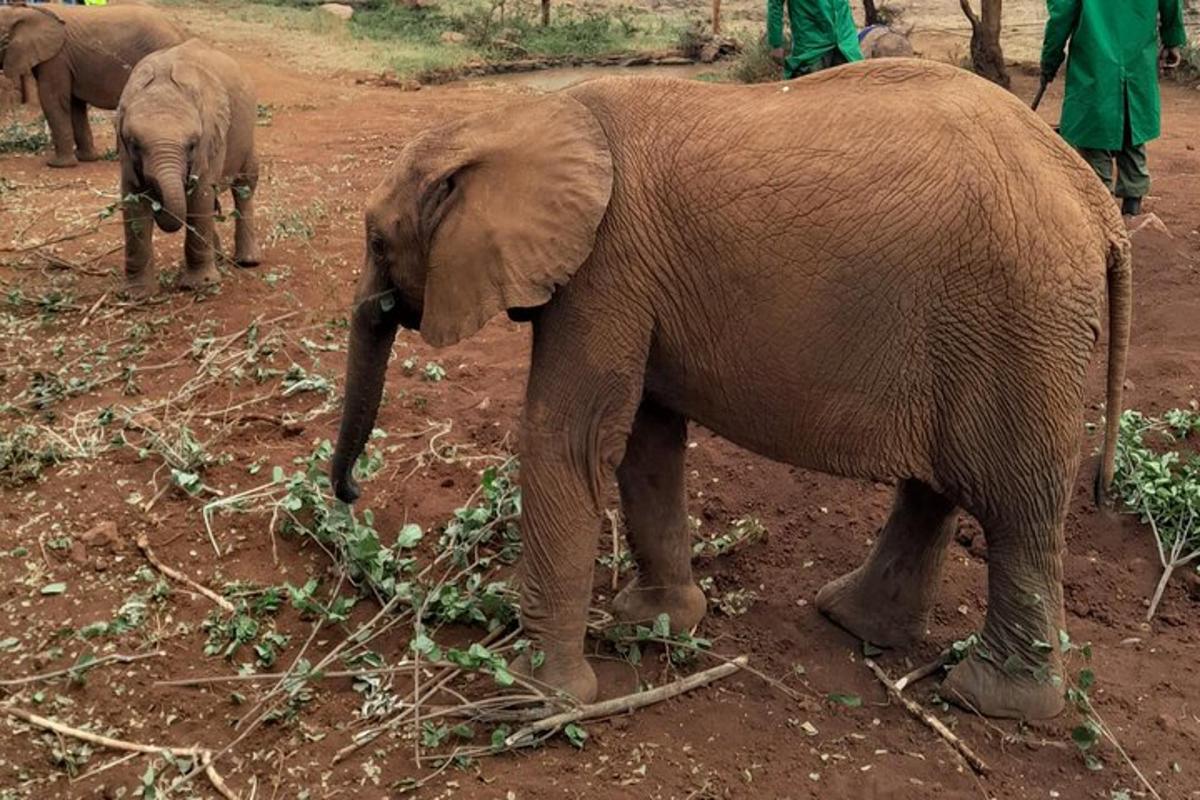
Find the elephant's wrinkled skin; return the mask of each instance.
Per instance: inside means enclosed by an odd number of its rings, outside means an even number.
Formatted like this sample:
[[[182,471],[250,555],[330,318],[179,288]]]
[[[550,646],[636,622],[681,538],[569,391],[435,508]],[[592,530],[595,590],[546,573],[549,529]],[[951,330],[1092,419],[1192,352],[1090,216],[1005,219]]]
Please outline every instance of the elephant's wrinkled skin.
[[[18,84],[31,73],[36,80],[41,105],[50,128],[55,154],[48,163],[54,167],[68,167],[100,158],[95,149],[86,106],[115,109],[131,71],[145,55],[183,42],[183,34],[156,9],[135,6],[85,7],[38,5],[0,7],[0,64],[9,80]]]
[[[118,105],[117,126],[125,232],[125,271],[130,290],[144,294],[154,289],[152,236],[155,223],[166,232],[175,232],[186,224],[185,263],[179,286],[192,289],[218,280],[214,254],[220,251],[213,219],[219,192],[231,188],[235,207],[235,262],[243,267],[257,265],[261,257],[254,226],[254,195],[259,174],[254,142],[257,109],[253,86],[233,59],[194,38],[178,46],[147,56],[134,71]]]
[[[350,502],[359,494],[350,471],[373,425],[396,326],[415,328],[433,345],[448,345],[472,334],[499,310],[533,322],[533,351],[521,438],[524,548],[521,593],[522,622],[546,656],[535,677],[586,700],[597,690],[583,647],[604,484],[616,476],[639,574],[614,601],[620,619],[648,619],[667,611],[676,629],[697,624],[706,606],[692,576],[684,488],[685,421],[692,420],[755,452],[799,467],[898,483],[894,509],[866,563],[819,592],[820,610],[860,637],[880,645],[902,645],[922,635],[959,507],[981,520],[989,545],[989,601],[981,648],[951,671],[940,693],[993,716],[1046,717],[1060,711],[1063,697],[1050,678],[1061,666],[1054,647],[1062,620],[1063,519],[1079,457],[1084,383],[1108,293],[1111,335],[1107,438],[1099,486],[1109,485],[1129,326],[1131,269],[1127,236],[1113,204],[1085,163],[1015,97],[964,71],[909,59],[851,64],[786,84],[750,88],[643,79],[602,79],[433,130],[410,142],[368,206],[368,257],[353,316],[344,415],[330,476],[338,496]]]

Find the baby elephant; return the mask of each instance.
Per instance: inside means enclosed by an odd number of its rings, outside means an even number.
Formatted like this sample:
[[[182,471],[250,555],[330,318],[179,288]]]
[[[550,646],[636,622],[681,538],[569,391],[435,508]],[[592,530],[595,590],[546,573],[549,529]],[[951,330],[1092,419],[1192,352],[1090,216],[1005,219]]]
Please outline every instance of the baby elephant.
[[[179,283],[182,288],[196,288],[219,280],[213,257],[220,249],[213,219],[219,190],[231,187],[236,211],[236,243],[234,261],[241,266],[256,266],[261,258],[253,223],[253,197],[259,174],[254,145],[256,102],[253,87],[233,59],[195,39],[146,57],[133,71],[118,105],[117,131],[125,228],[125,269],[129,288],[136,293],[150,292],[154,285],[151,218],[165,232],[175,232],[186,225],[185,266]]]

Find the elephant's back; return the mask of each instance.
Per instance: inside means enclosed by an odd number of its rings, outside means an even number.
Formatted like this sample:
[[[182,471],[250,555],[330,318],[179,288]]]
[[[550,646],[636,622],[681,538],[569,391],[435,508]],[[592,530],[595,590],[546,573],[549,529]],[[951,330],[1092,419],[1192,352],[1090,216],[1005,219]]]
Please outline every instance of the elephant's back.
[[[74,74],[76,94],[86,102],[101,108],[115,108],[126,83],[136,66],[148,56],[183,42],[183,34],[160,12],[153,8],[133,6],[81,6],[55,9],[66,24],[67,41],[78,61]]]
[[[1102,285],[1110,243],[1126,234],[1115,205],[1084,161],[1045,122],[1008,92],[962,69],[918,59],[884,59],[854,63],[788,82],[750,86],[721,85],[665,79],[605,78],[581,84],[568,92],[593,110],[608,134],[618,168],[617,190],[637,194],[643,187],[667,184],[688,210],[679,220],[728,206],[732,197],[756,211],[744,213],[746,227],[762,226],[762,236],[789,237],[788,223],[803,229],[816,225],[839,233],[849,218],[881,229],[861,229],[844,244],[852,252],[858,240],[884,234],[910,242],[946,243],[956,236],[971,240],[970,252],[1014,252],[1014,260],[1029,266],[1030,247],[1047,260],[1072,252],[1071,263],[1061,268],[1087,273],[1087,283]],[[645,173],[637,183],[619,180],[622,162],[637,163]],[[953,269],[956,259],[946,259],[944,269]]]

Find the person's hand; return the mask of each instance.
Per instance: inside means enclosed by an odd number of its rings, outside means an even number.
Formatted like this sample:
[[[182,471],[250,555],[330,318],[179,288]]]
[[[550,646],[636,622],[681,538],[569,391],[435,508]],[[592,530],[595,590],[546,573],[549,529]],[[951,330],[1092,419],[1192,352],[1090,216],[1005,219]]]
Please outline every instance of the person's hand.
[[[1044,66],[1041,69],[1041,81],[1043,85],[1048,85],[1055,79],[1057,71],[1056,69],[1051,69]]]
[[[1160,62],[1163,68],[1167,70],[1173,70],[1180,66],[1182,59],[1182,54],[1180,48],[1176,47],[1168,47],[1162,49],[1160,56]]]
[[[784,49],[781,47],[771,49],[770,53],[770,57],[777,63],[783,63],[784,59]]]

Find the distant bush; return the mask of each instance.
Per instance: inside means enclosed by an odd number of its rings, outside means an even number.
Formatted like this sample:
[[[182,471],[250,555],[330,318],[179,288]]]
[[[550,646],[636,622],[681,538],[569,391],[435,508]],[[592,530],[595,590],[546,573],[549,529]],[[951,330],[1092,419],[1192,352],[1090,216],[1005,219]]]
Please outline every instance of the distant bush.
[[[761,39],[756,43],[745,48],[739,56],[731,70],[731,77],[736,81],[742,83],[762,83],[782,80],[783,74],[783,67],[771,57],[771,49],[765,39]]]
[[[50,144],[50,139],[45,123],[40,119],[35,122],[25,123],[14,117],[7,124],[0,128],[0,154],[25,152],[26,153],[39,153]]]

